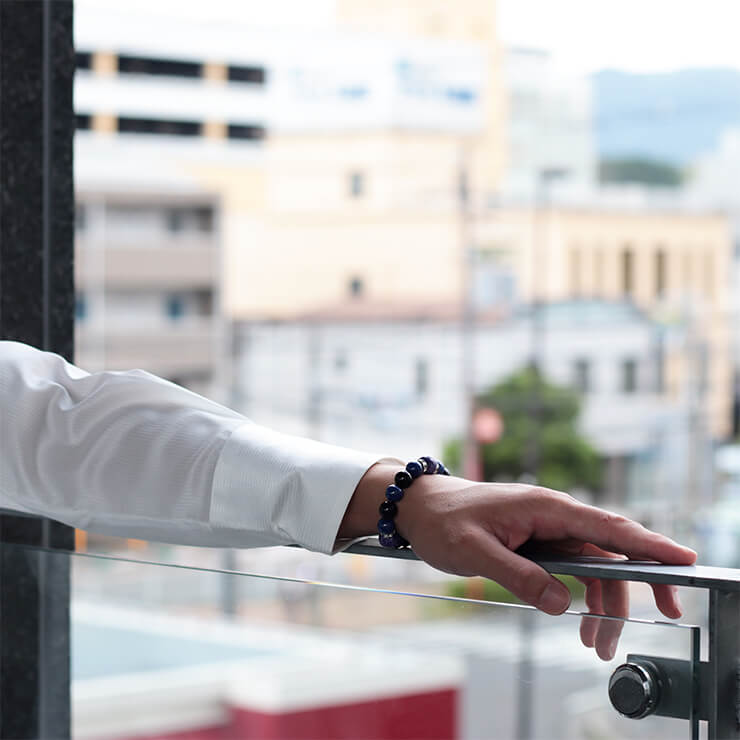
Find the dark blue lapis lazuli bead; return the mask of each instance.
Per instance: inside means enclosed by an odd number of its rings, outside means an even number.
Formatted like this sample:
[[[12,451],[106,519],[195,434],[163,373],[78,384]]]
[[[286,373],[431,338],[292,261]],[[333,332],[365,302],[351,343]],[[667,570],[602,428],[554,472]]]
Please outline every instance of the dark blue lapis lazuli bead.
[[[391,519],[380,519],[378,523],[378,530],[380,534],[392,534],[395,530],[395,522]]]
[[[409,487],[413,481],[412,477],[407,471],[403,470],[395,474],[394,478],[394,482],[399,488],[404,489]]]
[[[379,534],[379,541],[381,546],[391,548],[398,548],[402,546],[404,541],[398,534],[394,532],[393,534]]]
[[[422,464],[417,461],[412,461],[406,464],[406,471],[411,475],[412,479],[416,479],[418,477],[423,474],[424,470]]]
[[[380,504],[379,511],[380,514],[383,519],[393,519],[397,512],[397,507],[395,502],[389,501],[384,501]]]
[[[429,456],[424,456],[418,459],[425,464],[425,474],[431,475],[437,472],[438,465],[437,461],[433,458]]]
[[[438,466],[437,474],[445,475],[449,476],[450,474],[448,469],[440,462]]]
[[[404,495],[404,490],[394,484],[392,484],[387,487],[386,492],[386,496],[387,500],[393,502],[397,502],[401,500]]]

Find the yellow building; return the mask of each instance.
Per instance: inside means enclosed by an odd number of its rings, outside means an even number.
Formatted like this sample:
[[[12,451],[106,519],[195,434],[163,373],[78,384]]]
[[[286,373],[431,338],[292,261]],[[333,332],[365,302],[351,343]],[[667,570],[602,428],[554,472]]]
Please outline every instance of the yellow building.
[[[76,29],[81,67],[75,94],[81,128],[80,150],[90,145],[89,161],[96,161],[98,141],[116,139],[130,192],[150,193],[166,169],[176,199],[182,182],[213,208],[214,218],[208,248],[220,247],[220,270],[197,275],[197,294],[186,296],[197,319],[205,292],[230,319],[285,318],[355,295],[377,300],[463,302],[466,246],[509,268],[523,300],[574,297],[630,298],[663,320],[683,320],[690,314],[698,336],[710,346],[708,415],[715,437],[726,434],[730,402],[726,282],[730,243],[727,225],[720,216],[639,209],[573,208],[523,209],[487,207],[501,186],[505,167],[507,111],[493,1],[486,0],[339,0],[329,30],[269,36],[240,26],[205,35],[197,24],[174,18],[143,20],[126,17],[120,4],[103,10],[88,2],[89,23]],[[472,223],[461,220],[458,192],[461,168],[467,171]],[[668,361],[666,373],[670,392],[685,386],[686,363]],[[174,239],[162,239],[164,272],[179,262]],[[409,91],[397,65],[408,58],[415,65]],[[105,27],[106,48],[95,47],[96,23]],[[152,268],[151,255],[140,249],[141,267]],[[166,55],[158,51],[164,33],[169,41]],[[135,286],[127,286],[127,297],[134,301]],[[132,56],[131,38],[136,38],[136,56]],[[109,172],[115,190],[116,172]]]

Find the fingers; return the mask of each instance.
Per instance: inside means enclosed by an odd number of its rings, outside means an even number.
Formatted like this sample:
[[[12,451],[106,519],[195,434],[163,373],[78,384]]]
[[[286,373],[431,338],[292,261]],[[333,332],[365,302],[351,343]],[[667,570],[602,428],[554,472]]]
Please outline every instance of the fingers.
[[[585,600],[588,611],[593,614],[604,614],[601,592],[601,581],[594,579],[579,579],[586,584]],[[581,621],[580,630],[580,638],[584,646],[591,648],[594,647],[599,625],[599,619],[588,617],[583,617]]]
[[[673,619],[679,619],[683,614],[677,587],[669,585],[659,584],[651,584],[656,604],[659,610],[667,617]]]
[[[618,617],[625,617],[629,616],[628,584],[620,581],[602,581],[595,579],[588,579],[585,597],[587,607],[590,614]],[[587,647],[595,647],[598,656],[603,660],[608,661],[612,659],[616,653],[618,642],[624,623],[618,619],[604,619],[597,616],[590,617],[584,616],[581,621],[580,636],[582,643]]]
[[[601,588],[604,613],[610,616],[625,618],[629,616],[629,601],[628,584],[622,581],[602,581]],[[600,619],[598,627],[598,631],[595,640],[595,648],[598,656],[605,661],[612,660],[616,652],[618,643],[624,624],[620,619]]]
[[[476,538],[478,546],[484,551],[478,561],[486,566],[478,569],[482,575],[501,584],[523,601],[534,606],[551,615],[562,614],[570,604],[571,598],[568,588],[533,562],[524,558],[509,550],[495,538],[480,535]]]
[[[696,559],[696,553],[691,549],[678,544],[669,538],[649,530],[636,522],[616,514],[561,497],[553,498],[542,512],[540,522],[545,538],[550,539],[572,537],[601,546],[612,552],[627,554],[630,558],[656,560],[660,562],[681,565],[692,565]]]

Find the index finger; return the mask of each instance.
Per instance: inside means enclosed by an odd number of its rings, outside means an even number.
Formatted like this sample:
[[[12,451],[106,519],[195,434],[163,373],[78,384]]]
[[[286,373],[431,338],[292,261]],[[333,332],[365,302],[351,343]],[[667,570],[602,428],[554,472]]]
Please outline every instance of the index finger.
[[[696,560],[697,554],[689,548],[679,544],[665,536],[647,529],[640,524],[621,515],[571,500],[564,503],[564,508],[560,513],[560,536],[572,537],[595,544],[612,552],[624,554],[631,558],[653,560],[663,563],[678,565],[692,565]]]

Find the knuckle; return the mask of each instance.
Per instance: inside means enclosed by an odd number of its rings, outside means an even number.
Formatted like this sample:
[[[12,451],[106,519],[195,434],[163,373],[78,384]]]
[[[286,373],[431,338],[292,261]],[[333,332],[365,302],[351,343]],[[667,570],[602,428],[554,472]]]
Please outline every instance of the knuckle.
[[[630,523],[630,520],[620,514],[604,510],[599,513],[600,520],[603,526],[608,529],[617,529],[622,528]]]
[[[529,490],[529,494],[534,500],[539,502],[543,502],[551,498],[551,492],[547,489],[543,487],[539,486],[531,486]]]

